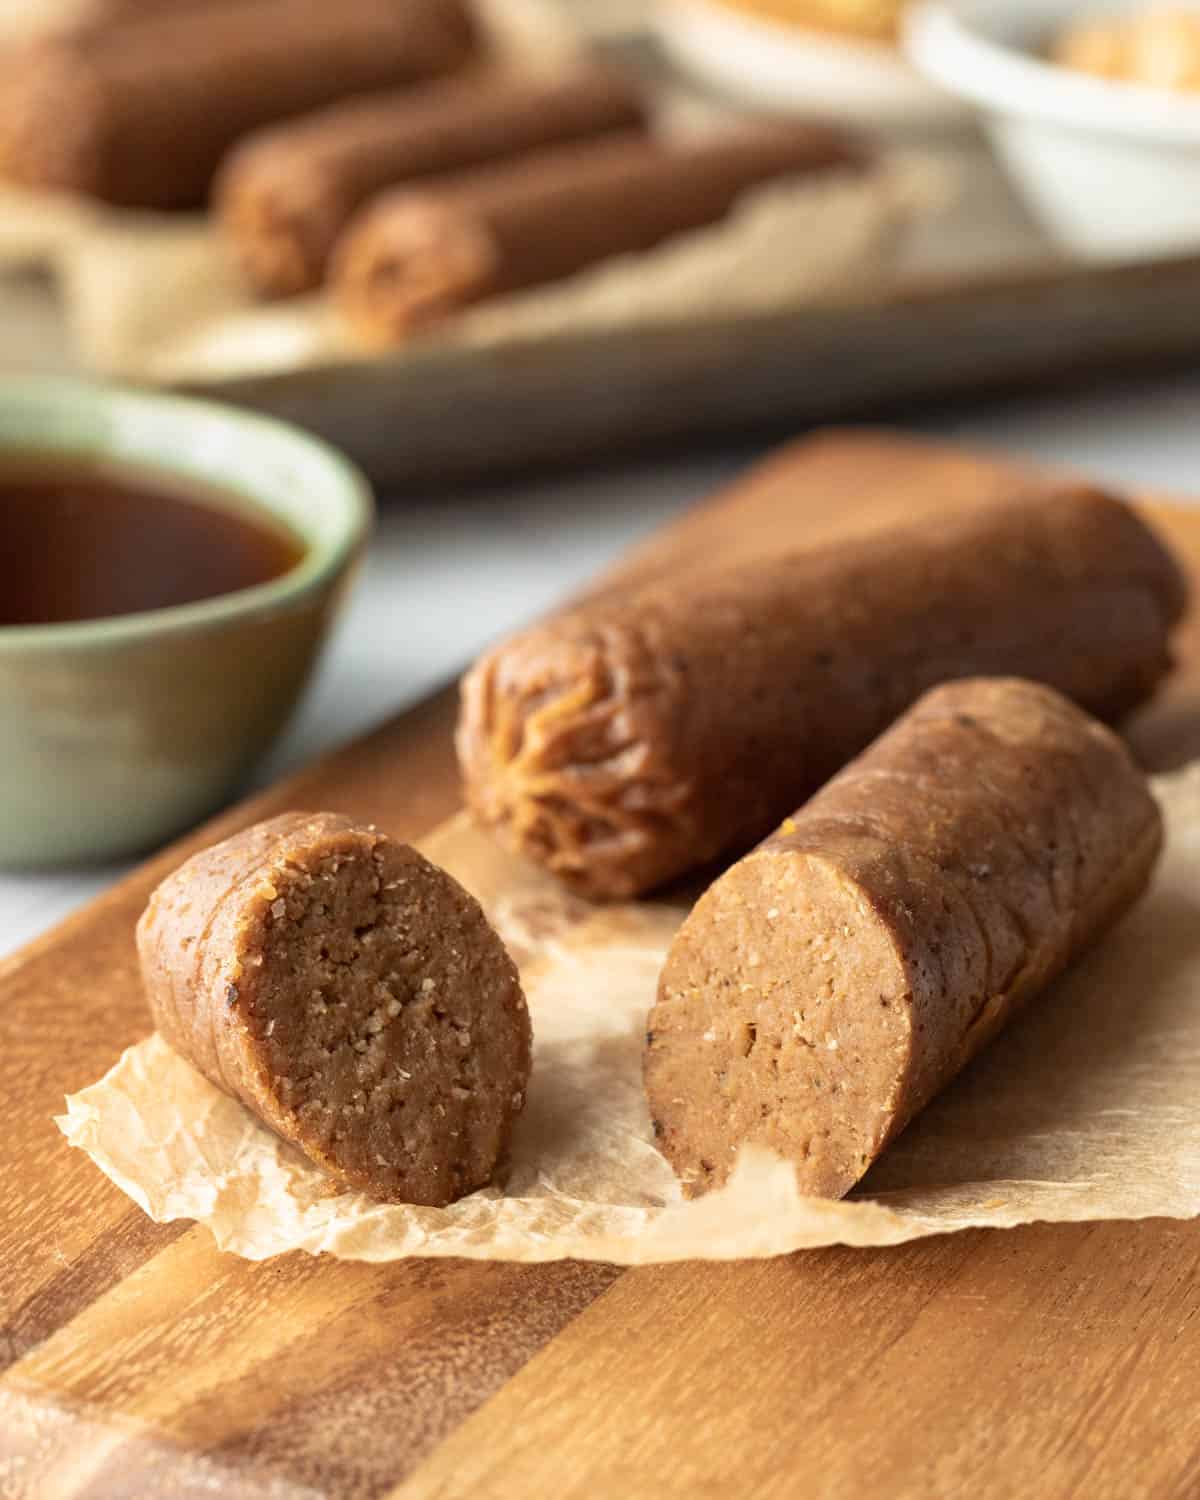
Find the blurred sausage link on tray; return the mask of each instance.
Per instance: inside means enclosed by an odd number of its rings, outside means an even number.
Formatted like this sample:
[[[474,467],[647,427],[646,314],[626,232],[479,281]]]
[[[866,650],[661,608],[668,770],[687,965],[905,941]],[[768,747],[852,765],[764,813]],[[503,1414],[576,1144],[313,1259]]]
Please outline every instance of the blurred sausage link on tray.
[[[0,176],[23,186],[81,194],[126,207],[172,208],[203,202],[219,162],[233,143],[252,130],[358,93],[415,83],[463,67],[479,45],[471,10],[460,0],[227,0],[109,26],[94,26],[9,51],[0,67]]]
[[[366,96],[254,134],[236,147],[219,176],[215,195],[219,215],[247,275],[259,293],[276,296],[300,293],[321,285],[336,241],[354,213],[376,193],[399,184],[477,166],[547,146],[646,126],[648,114],[639,87],[612,69],[594,66],[569,69],[558,77],[538,78],[475,70],[416,89]]]
[[[349,227],[334,259],[333,290],[350,322],[365,342],[385,346],[484,298],[557,281],[609,257],[649,249],[667,239],[721,220],[748,190],[771,181],[867,167],[869,154],[845,133],[814,125],[773,122],[707,138],[667,141],[635,133],[552,149],[421,189],[400,189],[377,198]]]

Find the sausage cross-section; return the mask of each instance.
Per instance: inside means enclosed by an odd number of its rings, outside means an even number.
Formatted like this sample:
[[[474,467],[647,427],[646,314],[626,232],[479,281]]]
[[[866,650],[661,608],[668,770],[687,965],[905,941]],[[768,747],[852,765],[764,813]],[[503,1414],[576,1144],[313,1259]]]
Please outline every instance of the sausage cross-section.
[[[515,966],[475,900],[450,877],[409,847],[336,815],[293,813],[256,826],[191,858],[156,890],[137,927],[144,986],[157,1028],[174,1049],[338,1181],[384,1200],[443,1205],[486,1184],[507,1150],[530,1076],[530,1020]]]
[[[716,858],[742,854],[864,747],[927,689],[942,681],[974,675],[1017,675],[1047,682],[1101,718],[1115,721],[1148,697],[1169,667],[1168,634],[1184,608],[1186,587],[1171,555],[1132,508],[1100,492],[1079,489],[1012,500],[812,549],[784,552],[750,565],[705,568],[629,591],[616,590],[526,631],[488,652],[464,680],[457,744],[469,803],[481,822],[589,897],[619,898],[640,893]]]
[[[644,1077],[657,1140],[690,1194],[724,1182],[743,1144],[763,1145],[795,1164],[801,1190],[829,1198],[844,1195],[903,1127],[1011,1018],[1121,915],[1145,888],[1160,850],[1163,829],[1157,804],[1121,740],[1043,684],[1011,679],[977,679],[934,689],[762,845],[719,878],[697,904],[673,942],[648,1022]]]

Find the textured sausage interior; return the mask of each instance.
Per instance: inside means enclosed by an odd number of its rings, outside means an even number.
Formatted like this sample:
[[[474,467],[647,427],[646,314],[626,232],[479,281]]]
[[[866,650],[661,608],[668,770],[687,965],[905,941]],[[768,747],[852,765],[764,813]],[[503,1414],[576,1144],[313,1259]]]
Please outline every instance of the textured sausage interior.
[[[907,1066],[912,1018],[905,962],[886,926],[835,864],[813,855],[769,863],[750,857],[715,886],[703,905],[703,942],[684,935],[674,949],[647,1035],[655,1135],[693,1193],[726,1178],[732,1144],[761,1144],[799,1165],[806,1192],[839,1197],[857,1180],[882,1145]]]
[[[278,894],[247,912],[237,1000],[263,1081],[310,1150],[321,1153],[348,1180],[406,1201],[448,1201],[487,1183],[505,1143],[507,1121],[523,1102],[522,1029],[513,1023],[513,977],[496,940],[481,942],[478,913],[435,869],[408,849],[389,843],[354,854],[318,852],[278,871],[272,883]]]
[[[487,1183],[504,1154],[524,1099],[530,1064],[530,1024],[514,965],[473,897],[415,851],[337,817],[288,815],[198,855],[159,888],[138,928],[146,990],[160,1031],[178,1051],[336,1178],[379,1198],[442,1205]]]
[[[645,1079],[660,1146],[692,1192],[725,1180],[743,1143],[764,1144],[795,1162],[803,1190],[831,1197],[847,1191],[886,1144],[1010,1018],[1129,906],[1145,887],[1162,844],[1161,816],[1144,780],[1118,738],[1052,690],[1030,682],[1002,679],[953,682],[930,692],[767,841],[718,880],[697,904],[672,945],[648,1025]],[[790,1018],[807,1044],[799,1047],[786,1035]]]

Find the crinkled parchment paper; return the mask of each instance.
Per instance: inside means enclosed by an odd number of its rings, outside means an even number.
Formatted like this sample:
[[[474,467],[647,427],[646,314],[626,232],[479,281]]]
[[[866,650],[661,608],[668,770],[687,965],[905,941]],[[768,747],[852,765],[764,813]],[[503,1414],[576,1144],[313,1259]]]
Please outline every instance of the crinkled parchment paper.
[[[852,1200],[832,1204],[798,1195],[790,1168],[775,1158],[747,1152],[727,1189],[687,1203],[653,1144],[639,1076],[644,1022],[666,946],[683,911],[654,903],[598,911],[562,895],[547,878],[500,852],[463,818],[444,826],[424,847],[479,895],[521,962],[535,1027],[535,1073],[510,1166],[501,1182],[444,1210],[380,1205],[358,1194],[333,1194],[322,1175],[153,1037],[129,1050],[103,1080],[70,1099],[60,1127],[114,1181],[158,1221],[190,1216],[209,1225],[221,1247],[256,1260],[294,1248],[375,1262],[416,1255],[536,1261],[570,1257],[633,1264],[696,1258],[760,1257],[829,1244],[884,1245],[974,1226],[1010,1227],[1024,1222],[1193,1216],[1200,1208],[1200,768],[1200,763],[1155,783],[1169,823],[1167,851],[1151,894],[1104,943],[1012,1026],[889,1150]]]
[[[331,368],[352,360],[403,361],[410,352],[432,347],[474,350],[510,346],[567,333],[618,331],[706,316],[729,315],[878,296],[901,229],[949,200],[954,174],[925,156],[900,155],[869,173],[778,184],[750,195],[726,221],[643,254],[622,257],[550,287],[488,302],[387,356],[361,350],[324,295],[262,304],[250,294],[221,235],[204,216],[114,212],[73,199],[0,188],[0,270],[42,264],[56,277],[72,344],[81,363],[90,369],[144,381],[197,384],[259,374]],[[545,0],[477,0],[500,58],[527,71],[555,70],[580,56],[580,39],[563,13]],[[723,111],[683,98],[663,102],[662,127],[674,132],[711,129]]]

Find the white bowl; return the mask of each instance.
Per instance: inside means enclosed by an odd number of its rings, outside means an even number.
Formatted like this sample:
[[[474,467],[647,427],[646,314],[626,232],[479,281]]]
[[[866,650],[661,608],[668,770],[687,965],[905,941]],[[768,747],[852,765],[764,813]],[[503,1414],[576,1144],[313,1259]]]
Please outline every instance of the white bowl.
[[[1132,3],[1091,3],[1085,8],[1076,0],[930,0],[908,14],[904,39],[907,55],[927,79],[977,106],[996,149],[1024,193],[1032,210],[1062,247],[1090,259],[1135,259],[1200,247],[1200,97],[1105,80],[1051,64],[1037,56],[1052,36],[1073,19],[1131,11]]]
[[[877,42],[804,31],[786,23],[742,13],[708,0],[661,0],[653,12],[653,27],[665,51],[681,68],[737,100],[770,109],[835,117],[872,127],[928,129],[959,125],[971,115],[969,109],[946,92],[930,86],[906,63],[896,47]]]

